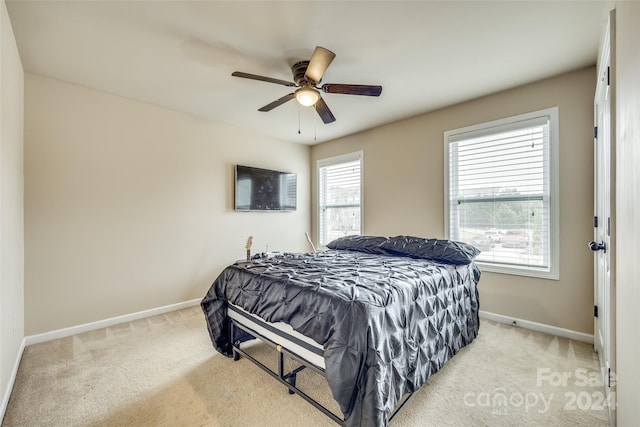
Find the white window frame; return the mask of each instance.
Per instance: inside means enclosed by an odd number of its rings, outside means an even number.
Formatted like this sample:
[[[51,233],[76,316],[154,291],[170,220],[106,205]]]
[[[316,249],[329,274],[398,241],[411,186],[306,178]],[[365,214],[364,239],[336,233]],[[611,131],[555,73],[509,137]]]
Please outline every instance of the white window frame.
[[[359,160],[360,164],[360,232],[363,232],[364,223],[363,219],[364,215],[364,186],[363,182],[364,172],[364,160],[363,151],[357,151],[327,158],[317,160],[316,165],[316,176],[317,210],[317,216],[316,233],[318,246],[322,248],[327,247],[321,243],[321,208],[322,210],[320,187],[320,168],[337,164],[351,162]]]
[[[449,198],[449,152],[450,143],[462,139],[504,131],[510,126],[517,126],[517,122],[532,120],[537,118],[548,117],[549,121],[549,192],[549,233],[549,268],[544,268],[529,266],[513,266],[482,261],[477,262],[483,271],[548,279],[559,280],[559,178],[558,166],[559,162],[559,117],[558,106],[545,109],[457,129],[444,132],[444,206],[445,234],[448,239],[450,235]]]

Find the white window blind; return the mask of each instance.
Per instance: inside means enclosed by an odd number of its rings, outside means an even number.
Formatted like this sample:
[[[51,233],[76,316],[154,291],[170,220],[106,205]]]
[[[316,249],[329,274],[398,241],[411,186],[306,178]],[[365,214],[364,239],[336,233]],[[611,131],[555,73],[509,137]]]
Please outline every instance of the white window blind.
[[[318,161],[318,212],[319,244],[324,246],[334,239],[348,235],[361,235],[361,209],[362,205],[361,194],[361,166],[362,152],[346,155]]]
[[[447,225],[449,238],[473,244],[482,251],[477,260],[493,271],[557,278],[557,189],[555,183],[554,159],[557,109],[551,109],[445,133],[448,158]]]

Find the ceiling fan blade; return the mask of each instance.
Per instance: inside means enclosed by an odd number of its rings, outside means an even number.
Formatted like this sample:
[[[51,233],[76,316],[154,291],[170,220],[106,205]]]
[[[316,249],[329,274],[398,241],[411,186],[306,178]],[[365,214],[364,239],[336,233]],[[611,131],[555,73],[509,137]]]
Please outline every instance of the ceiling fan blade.
[[[292,87],[297,85],[292,82],[282,80],[263,76],[247,73],[236,71],[232,73],[232,76],[250,79],[256,80],[273,83]]]
[[[317,83],[319,82],[336,55],[327,49],[317,46],[314,51],[308,65],[305,75],[307,79]]]
[[[382,86],[363,85],[341,84],[324,84],[321,88],[323,92],[328,93],[348,94],[353,95],[376,96],[376,97],[380,95],[382,91]]]
[[[315,104],[315,108],[318,114],[321,118],[324,123],[327,124],[335,121],[336,119],[332,113],[327,105],[321,97]]]
[[[295,97],[295,93],[291,93],[279,98],[279,99],[268,104],[259,109],[258,110],[258,111],[267,112],[289,101]]]

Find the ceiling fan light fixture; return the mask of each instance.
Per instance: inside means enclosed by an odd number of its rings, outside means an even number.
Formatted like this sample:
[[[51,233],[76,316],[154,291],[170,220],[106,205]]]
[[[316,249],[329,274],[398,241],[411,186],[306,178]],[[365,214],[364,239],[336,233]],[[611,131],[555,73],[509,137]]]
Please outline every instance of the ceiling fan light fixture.
[[[295,95],[296,99],[301,105],[306,106],[312,106],[320,99],[320,95],[317,90],[311,87],[307,86],[303,86],[295,91]]]

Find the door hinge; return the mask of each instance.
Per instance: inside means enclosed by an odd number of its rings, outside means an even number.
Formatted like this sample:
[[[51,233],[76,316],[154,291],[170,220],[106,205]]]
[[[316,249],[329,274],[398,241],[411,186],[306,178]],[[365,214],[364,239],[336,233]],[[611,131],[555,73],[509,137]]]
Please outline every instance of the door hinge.
[[[611,219],[609,216],[607,219],[607,235],[610,236],[611,234]]]
[[[608,387],[611,387],[611,368],[608,368],[607,379],[607,383]]]
[[[596,125],[594,128],[594,139],[597,139],[598,133],[598,128]]]
[[[607,85],[610,86],[611,79],[610,76],[610,66],[608,66],[607,69]]]
[[[596,317],[597,319],[598,315],[598,306],[596,305],[594,305],[594,317]]]
[[[596,216],[594,216],[594,219],[593,223],[594,228],[598,228],[598,217]]]

